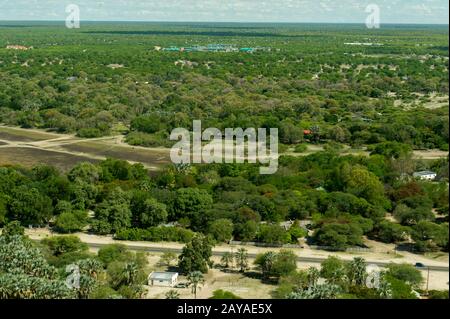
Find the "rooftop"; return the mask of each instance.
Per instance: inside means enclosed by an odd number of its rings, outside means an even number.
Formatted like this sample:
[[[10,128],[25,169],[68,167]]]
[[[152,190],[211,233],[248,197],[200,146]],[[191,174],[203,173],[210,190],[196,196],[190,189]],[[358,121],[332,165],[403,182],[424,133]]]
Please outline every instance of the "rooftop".
[[[172,272],[153,272],[149,275],[149,279],[158,280],[173,280],[171,279],[175,276],[178,276],[178,273]]]
[[[436,172],[428,171],[421,171],[420,172],[416,172],[413,174],[417,176],[430,175],[437,175],[437,173]]]

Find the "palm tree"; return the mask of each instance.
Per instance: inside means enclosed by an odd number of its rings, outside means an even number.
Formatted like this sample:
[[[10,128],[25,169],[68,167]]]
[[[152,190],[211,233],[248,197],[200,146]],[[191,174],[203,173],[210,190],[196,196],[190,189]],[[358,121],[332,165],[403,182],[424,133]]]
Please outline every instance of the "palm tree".
[[[229,252],[225,252],[221,259],[221,262],[224,268],[229,268],[230,264],[234,263],[233,262],[233,254]]]
[[[7,286],[1,281],[5,281],[5,278],[1,278],[0,283],[0,299],[10,299],[13,294],[13,289],[10,287],[13,285],[9,285]],[[6,280],[8,280],[7,278]]]
[[[85,259],[78,261],[77,264],[80,270],[81,274],[87,275],[93,278],[93,279],[97,279],[98,278],[98,274],[102,271],[103,267],[102,263],[99,261],[95,259]]]
[[[347,273],[347,277],[350,284],[354,284],[360,286],[365,285],[367,276],[368,275],[366,269],[366,263],[364,259],[360,257],[356,257],[348,264]]]
[[[381,298],[386,299],[391,299],[392,297],[392,293],[391,284],[387,281],[385,277],[385,273],[381,275],[379,286],[377,290]]]
[[[178,299],[180,298],[180,294],[175,290],[172,290],[168,291],[165,295],[167,300],[168,299]]]
[[[191,287],[191,291],[194,295],[196,300],[197,296],[197,290],[199,289],[199,285],[201,285],[205,282],[204,277],[202,273],[198,271],[194,271],[190,273],[189,273],[187,277],[189,287],[190,285]]]
[[[339,294],[341,290],[338,285],[330,284],[324,284],[312,286],[307,289],[299,291],[295,291],[289,294],[287,298],[290,299],[336,299]]]
[[[246,249],[242,248],[238,249],[235,255],[236,263],[239,268],[240,268],[240,272],[244,272],[248,267],[248,254]]]
[[[310,267],[307,272],[308,282],[308,286],[311,287],[315,286],[317,283],[320,277],[320,271],[315,267]]]
[[[276,253],[271,251],[258,256],[257,257],[254,262],[256,264],[261,268],[262,274],[264,279],[269,279],[272,274],[273,265],[276,259]]]
[[[122,274],[124,282],[127,285],[131,285],[135,283],[139,270],[138,265],[134,262],[130,262],[132,263],[127,263],[124,268]]]

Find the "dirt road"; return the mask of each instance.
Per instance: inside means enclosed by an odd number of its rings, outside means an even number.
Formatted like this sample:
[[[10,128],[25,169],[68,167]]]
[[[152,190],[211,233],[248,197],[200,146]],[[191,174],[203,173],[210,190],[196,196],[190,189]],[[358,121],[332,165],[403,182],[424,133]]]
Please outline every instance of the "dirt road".
[[[109,157],[112,157],[126,160],[132,164],[141,163],[149,170],[158,170],[160,165],[169,162],[169,149],[161,148],[148,148],[131,146],[125,143],[123,135],[111,136],[89,139],[79,138],[74,135],[68,134],[56,134],[34,129],[25,129],[0,125],[0,163],[9,164],[17,164],[34,165],[40,163],[49,164],[53,164],[52,157],[67,157],[67,162],[71,163],[74,161],[102,161]],[[44,151],[46,156],[33,156],[34,153],[41,155]],[[21,156],[15,156],[16,153]],[[47,156],[48,160],[44,160]]]
[[[392,263],[408,263],[413,265],[417,263],[421,263],[430,269],[430,289],[448,290],[449,272],[448,253],[438,258],[434,258],[420,255],[416,255],[408,252],[395,252],[392,245],[381,244],[382,246],[377,246],[374,251],[358,253],[336,252],[330,252],[308,248],[300,249],[291,249],[298,257],[298,264],[299,268],[303,268],[311,266],[316,266],[331,255],[337,256],[345,260],[351,260],[356,257],[363,257],[368,264],[375,265],[383,268]],[[74,234],[92,248],[97,249],[109,244],[118,243],[125,245],[131,250],[158,253],[169,251],[180,253],[184,245],[179,243],[165,242],[160,242],[156,243],[150,242],[117,241],[110,236],[101,236],[83,233]],[[265,248],[250,246],[219,245],[214,247],[213,252],[213,256],[220,257],[226,252],[233,252],[242,247],[247,249],[250,259],[254,259],[257,254],[269,251],[278,251],[282,248]],[[26,233],[32,240],[39,240],[54,235],[47,229],[27,229]],[[427,269],[422,269],[425,279],[427,275]],[[374,242],[368,242],[370,246]]]
[[[27,149],[26,154],[32,154],[33,150],[38,151],[45,151],[47,157],[51,157],[52,152],[55,156],[61,156],[65,155],[80,160],[84,159],[89,160],[100,161],[110,157],[126,160],[132,163],[142,163],[148,170],[158,170],[160,166],[170,162],[169,154],[170,148],[151,148],[136,146],[132,146],[124,142],[124,135],[116,135],[90,139],[80,138],[72,134],[56,134],[37,129],[25,129],[18,127],[13,127],[0,125],[0,152],[6,152],[13,153],[20,149]],[[414,157],[418,159],[432,160],[447,157],[449,153],[439,150],[425,150],[421,151],[414,151]],[[284,154],[292,156],[305,156],[316,152],[323,151],[323,146],[319,145],[308,145],[308,151],[302,154],[295,153],[291,151]],[[346,145],[342,155],[359,155],[368,156],[369,154],[365,149],[357,150],[353,150]],[[21,157],[12,155],[3,160],[8,164],[21,164]],[[31,159],[25,160],[26,164],[36,162]],[[24,152],[21,150],[19,155],[23,156]],[[0,156],[0,165],[2,161],[2,155]],[[53,164],[50,160],[48,164]],[[16,162],[12,162],[14,158]]]

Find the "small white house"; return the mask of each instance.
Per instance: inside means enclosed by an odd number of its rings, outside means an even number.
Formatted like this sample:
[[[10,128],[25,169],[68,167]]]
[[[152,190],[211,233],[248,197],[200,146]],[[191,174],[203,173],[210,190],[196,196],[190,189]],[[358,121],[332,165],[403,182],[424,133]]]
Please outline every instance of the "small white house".
[[[437,173],[430,171],[421,171],[419,172],[415,172],[413,175],[414,178],[417,178],[423,180],[435,180],[437,176]]]
[[[178,274],[179,273],[169,272],[152,272],[148,277],[148,285],[151,286],[174,287],[177,284]]]

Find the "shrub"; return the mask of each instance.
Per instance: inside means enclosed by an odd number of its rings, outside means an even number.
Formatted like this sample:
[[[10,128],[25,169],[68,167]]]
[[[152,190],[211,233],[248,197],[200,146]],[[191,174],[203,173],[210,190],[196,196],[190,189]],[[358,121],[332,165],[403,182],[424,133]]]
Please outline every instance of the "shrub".
[[[231,292],[226,291],[219,289],[221,290],[216,290],[213,292],[213,296],[208,299],[219,299],[223,300],[228,299],[242,299],[242,298],[236,295]]]
[[[127,135],[125,140],[128,144],[137,146],[152,147],[157,147],[162,146],[167,147],[171,146],[171,142],[159,136],[149,134],[140,132],[132,132]]]
[[[387,274],[392,277],[407,283],[413,287],[416,288],[420,286],[424,279],[423,278],[421,272],[412,265],[406,264],[391,264],[388,266],[388,270]]]
[[[449,291],[441,291],[431,290],[433,291],[429,291],[429,299],[449,299]]]
[[[307,151],[308,150],[308,146],[305,144],[298,144],[300,145],[296,145],[294,151],[296,153],[303,153]]]
[[[100,137],[104,135],[104,132],[103,132],[96,128],[83,128],[79,130],[78,129],[77,135],[78,137],[85,138],[95,138]]]
[[[285,229],[278,225],[261,225],[260,230],[257,236],[258,240],[259,241],[264,243],[271,244],[280,245],[289,243],[291,241],[291,237],[290,233],[285,231]]]
[[[154,242],[165,241],[180,242],[185,243],[190,241],[193,237],[195,233],[193,231],[178,227],[152,227],[145,229],[139,229],[135,228],[120,230],[115,235],[115,239],[121,240],[142,241],[150,241]]]
[[[55,228],[58,232],[63,233],[71,233],[75,232],[80,231],[86,226],[87,222],[87,216],[88,218],[87,212],[83,211],[77,211],[73,212],[65,212],[61,214],[56,217]]]

